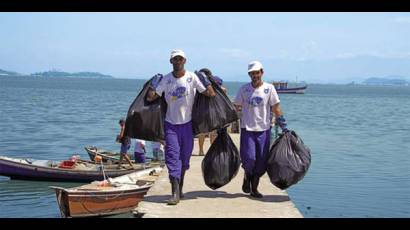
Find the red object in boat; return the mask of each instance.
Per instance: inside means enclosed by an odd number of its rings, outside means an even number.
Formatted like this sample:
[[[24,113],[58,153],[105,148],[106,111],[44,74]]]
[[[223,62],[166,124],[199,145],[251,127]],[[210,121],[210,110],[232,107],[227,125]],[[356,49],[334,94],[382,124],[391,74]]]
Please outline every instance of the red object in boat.
[[[59,168],[65,168],[70,169],[74,168],[74,166],[76,162],[69,160],[65,160],[67,161],[62,161],[59,166]]]

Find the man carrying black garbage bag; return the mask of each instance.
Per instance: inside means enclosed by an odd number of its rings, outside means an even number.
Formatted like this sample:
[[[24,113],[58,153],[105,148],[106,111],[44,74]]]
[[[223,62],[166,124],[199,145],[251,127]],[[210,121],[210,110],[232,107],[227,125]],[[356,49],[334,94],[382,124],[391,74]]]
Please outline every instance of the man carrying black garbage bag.
[[[279,102],[280,102],[278,95],[273,85],[262,81],[262,77],[264,72],[262,64],[258,61],[253,61],[248,64],[248,74],[251,78],[251,82],[246,84],[241,87],[236,96],[234,103],[237,110],[242,112],[241,122],[240,153],[242,163],[245,173],[242,187],[243,193],[250,193],[251,197],[261,198],[264,196],[257,190],[260,178],[266,171],[265,155],[268,153],[270,144],[271,126],[274,122],[271,113],[275,114],[276,122],[281,128],[283,133],[287,131],[286,122],[282,114]]]
[[[176,205],[179,201],[182,194],[182,190],[185,172],[189,167],[189,163],[193,148],[194,139],[191,119],[192,109],[196,91],[205,95],[213,97],[215,93],[211,85],[210,81],[202,76],[198,76],[194,73],[183,69],[186,62],[185,53],[181,50],[173,50],[171,53],[170,62],[173,66],[173,71],[163,77],[162,80],[152,80],[152,90],[148,91],[147,101],[153,101],[164,92],[164,96],[167,103],[167,108],[164,127],[165,131],[165,162],[167,166],[172,187],[172,196],[168,202],[169,205]]]

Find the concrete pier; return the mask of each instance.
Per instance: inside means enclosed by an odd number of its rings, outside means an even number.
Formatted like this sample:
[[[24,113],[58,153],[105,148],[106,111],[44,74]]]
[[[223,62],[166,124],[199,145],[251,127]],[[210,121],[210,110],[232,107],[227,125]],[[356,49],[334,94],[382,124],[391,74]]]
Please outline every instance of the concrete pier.
[[[290,199],[287,193],[277,188],[271,184],[266,173],[261,179],[258,189],[264,196],[262,199],[256,199],[249,196],[249,194],[244,194],[241,189],[243,178],[243,169],[241,168],[236,176],[231,182],[219,189],[213,190],[206,186],[202,177],[201,164],[203,156],[198,156],[198,140],[195,139],[194,149],[190,164],[190,168],[186,173],[183,191],[185,196],[177,205],[173,206],[167,205],[167,201],[170,197],[171,191],[171,187],[168,176],[167,170],[164,170],[151,189],[149,190],[144,199],[133,212],[136,216],[144,218],[303,218],[302,214],[298,210]],[[239,148],[239,134],[229,133],[237,147]],[[209,138],[206,138],[204,147],[205,153],[210,146]]]

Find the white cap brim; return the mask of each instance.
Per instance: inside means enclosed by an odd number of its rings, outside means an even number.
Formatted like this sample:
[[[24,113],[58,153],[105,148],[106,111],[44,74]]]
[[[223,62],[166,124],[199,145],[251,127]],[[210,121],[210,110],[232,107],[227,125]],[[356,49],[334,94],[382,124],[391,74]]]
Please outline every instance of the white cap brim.
[[[262,69],[263,68],[258,67],[254,67],[248,70],[248,74],[249,72],[258,71]]]
[[[185,55],[185,53],[181,50],[175,50],[171,52],[171,54],[170,59],[171,59],[177,56],[182,56],[180,57],[186,58]]]

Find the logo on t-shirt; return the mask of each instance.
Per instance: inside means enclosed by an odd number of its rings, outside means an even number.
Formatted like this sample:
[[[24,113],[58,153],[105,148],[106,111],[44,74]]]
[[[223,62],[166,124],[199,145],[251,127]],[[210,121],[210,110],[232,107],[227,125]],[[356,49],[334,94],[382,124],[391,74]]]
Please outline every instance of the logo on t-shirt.
[[[264,88],[264,93],[267,94],[268,94],[269,90],[267,87],[265,90]]]
[[[186,89],[186,87],[182,86],[177,88],[176,87],[175,92],[174,90],[171,94],[171,98],[172,100],[176,100],[185,96],[186,94],[185,95]]]
[[[187,82],[189,83],[192,82],[192,77],[188,77],[190,78],[187,78]]]
[[[250,105],[255,106],[259,106],[263,100],[263,98],[257,96],[255,97],[250,98],[249,103]]]

